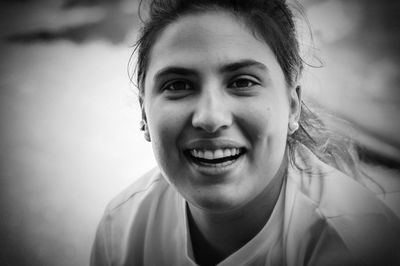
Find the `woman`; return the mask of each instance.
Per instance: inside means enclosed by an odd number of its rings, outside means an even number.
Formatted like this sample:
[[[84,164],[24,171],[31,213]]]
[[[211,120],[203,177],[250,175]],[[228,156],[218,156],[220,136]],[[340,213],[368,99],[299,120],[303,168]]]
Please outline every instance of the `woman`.
[[[160,1],[154,0],[150,6],[150,17],[143,27],[138,43],[138,82],[143,119],[142,126],[146,140],[151,141],[158,166],[114,199],[109,205],[99,227],[92,253],[92,265],[352,265],[395,265],[398,261],[399,223],[395,215],[369,191],[341,172],[356,173],[350,152],[334,142],[326,143],[327,137],[312,138],[321,125],[302,104],[300,87],[298,81],[302,67],[292,14],[284,0],[245,1],[181,0]]]

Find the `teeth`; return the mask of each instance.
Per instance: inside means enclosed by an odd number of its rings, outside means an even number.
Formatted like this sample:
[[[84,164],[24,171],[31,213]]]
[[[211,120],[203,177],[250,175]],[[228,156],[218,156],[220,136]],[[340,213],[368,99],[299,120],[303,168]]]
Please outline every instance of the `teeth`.
[[[229,150],[231,149],[225,149],[223,152],[224,157],[228,157],[232,155],[231,151]]]
[[[208,150],[207,149],[204,153],[204,158],[206,159],[210,159],[208,160],[214,159],[213,152]]]
[[[219,150],[215,150],[213,154],[214,158],[220,158],[224,157],[224,153],[222,149],[217,149]]]
[[[191,155],[198,158],[201,158],[209,160],[217,159],[227,157],[238,155],[240,153],[240,149],[238,148],[232,148],[228,149],[227,147],[227,149],[207,150],[200,150],[194,149],[190,150]]]

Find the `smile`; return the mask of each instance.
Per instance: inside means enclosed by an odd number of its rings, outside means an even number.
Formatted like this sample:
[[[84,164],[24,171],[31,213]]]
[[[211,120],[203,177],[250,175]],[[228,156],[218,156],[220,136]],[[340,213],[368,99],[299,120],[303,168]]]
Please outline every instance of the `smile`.
[[[245,151],[243,148],[220,148],[218,149],[192,149],[188,150],[187,155],[188,153],[190,159],[196,164],[200,166],[207,167],[224,167],[234,163],[237,159],[243,155]]]

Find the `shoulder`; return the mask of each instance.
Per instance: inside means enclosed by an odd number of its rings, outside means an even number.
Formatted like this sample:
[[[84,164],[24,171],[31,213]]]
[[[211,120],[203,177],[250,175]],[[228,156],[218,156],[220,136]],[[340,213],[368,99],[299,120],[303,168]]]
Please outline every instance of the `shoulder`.
[[[122,245],[121,240],[127,237],[127,235],[134,233],[136,237],[145,234],[147,227],[162,225],[165,220],[160,218],[165,216],[163,209],[167,209],[171,213],[179,210],[179,200],[175,192],[164,179],[159,170],[155,168],[144,175],[135,182],[120,193],[109,203],[102,218],[102,222],[106,232],[109,232],[108,238],[110,243],[114,246]],[[155,221],[153,224],[151,221]]]
[[[337,251],[343,257],[345,253],[349,257],[368,265],[377,265],[385,262],[390,262],[396,259],[400,237],[400,229],[399,220],[389,207],[372,192],[354,179],[333,168],[317,159],[307,148],[301,147],[299,151],[302,155],[298,156],[300,169],[295,166],[289,168],[288,183],[292,186],[297,202],[293,203],[294,208],[301,208],[307,211],[310,215],[306,217],[300,213],[298,219],[304,227],[304,231],[312,235],[313,243],[308,243],[313,247],[314,261],[320,261],[327,258],[326,253],[331,260],[331,256],[338,257]]]
[[[158,168],[155,168],[144,175],[120,193],[109,203],[101,220],[98,229],[92,251],[92,265],[125,265],[124,263],[128,261],[133,265],[143,265],[144,257],[147,251],[145,247],[151,246],[155,250],[161,250],[157,245],[165,244],[160,240],[168,239],[168,235],[177,224],[179,220],[180,203],[180,199],[174,190],[164,179]]]
[[[346,215],[352,215],[379,214],[391,216],[394,213],[386,206],[384,202],[379,199],[375,193],[353,178],[326,164],[321,161],[305,147],[301,146],[298,151],[298,166],[289,167],[289,178],[300,193],[312,203],[322,214],[326,218],[331,218]]]
[[[112,212],[117,211],[127,205],[131,204],[136,201],[146,199],[148,200],[158,196],[162,192],[168,189],[169,187],[163,177],[158,168],[154,168],[142,176],[129,186],[122,191],[116,196],[111,200],[106,209],[107,212]]]

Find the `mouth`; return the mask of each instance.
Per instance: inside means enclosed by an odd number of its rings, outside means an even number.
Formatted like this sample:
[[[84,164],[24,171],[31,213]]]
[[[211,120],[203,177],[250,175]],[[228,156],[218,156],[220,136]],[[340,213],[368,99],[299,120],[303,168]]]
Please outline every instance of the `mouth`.
[[[214,167],[216,168],[221,167],[225,167],[235,163],[239,158],[243,156],[246,152],[244,148],[234,147],[235,148],[228,147],[230,148],[206,149],[193,149],[185,150],[186,156],[195,164],[202,167]]]

